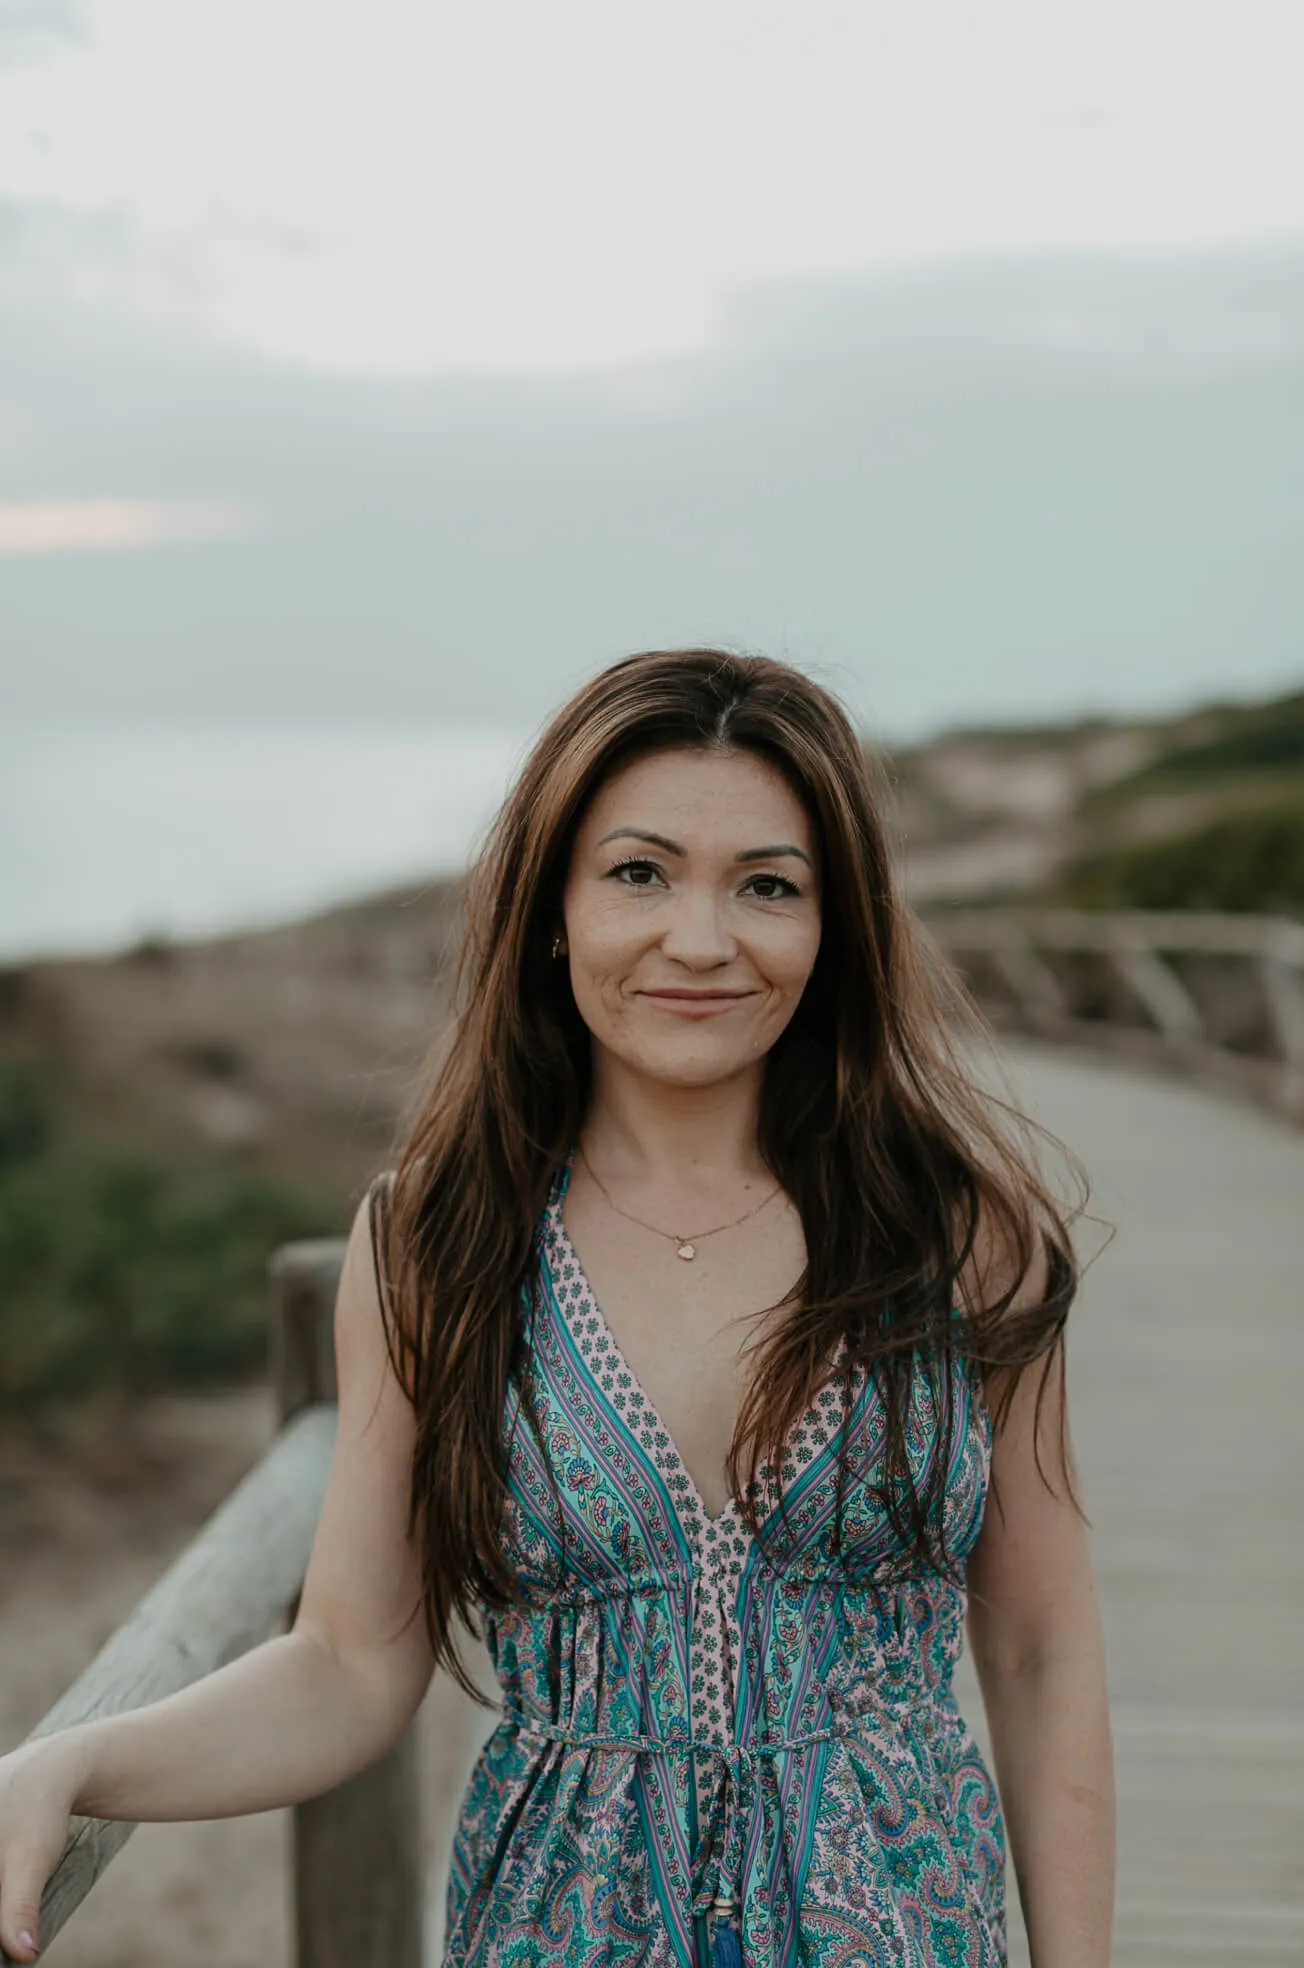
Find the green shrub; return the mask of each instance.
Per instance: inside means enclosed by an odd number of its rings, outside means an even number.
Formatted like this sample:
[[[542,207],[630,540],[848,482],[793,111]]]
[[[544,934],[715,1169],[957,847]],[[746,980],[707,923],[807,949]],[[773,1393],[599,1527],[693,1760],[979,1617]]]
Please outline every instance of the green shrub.
[[[1304,803],[1289,802],[1226,815],[1181,836],[1088,855],[1066,867],[1055,884],[1054,899],[1081,907],[1206,910],[1304,916]]]
[[[0,1172],[43,1151],[53,1139],[55,1124],[55,1097],[49,1077],[28,1060],[0,1060]]]
[[[1223,732],[1200,742],[1176,748],[1165,760],[1156,762],[1174,778],[1203,778],[1219,774],[1236,774],[1304,767],[1304,692],[1268,704],[1229,711]]]
[[[16,1079],[0,1072],[0,1408],[109,1391],[136,1393],[163,1386],[190,1387],[240,1378],[261,1368],[267,1346],[267,1258],[280,1242],[329,1232],[339,1227],[331,1207],[282,1183],[251,1173],[188,1173],[121,1151],[52,1142],[48,1101],[40,1127],[26,1123],[25,1095],[11,1098]]]
[[[1175,742],[1137,770],[1099,790],[1094,803],[1114,806],[1122,799],[1236,779],[1282,779],[1304,770],[1304,692],[1259,705],[1223,708],[1219,714],[1220,728],[1204,738]]]

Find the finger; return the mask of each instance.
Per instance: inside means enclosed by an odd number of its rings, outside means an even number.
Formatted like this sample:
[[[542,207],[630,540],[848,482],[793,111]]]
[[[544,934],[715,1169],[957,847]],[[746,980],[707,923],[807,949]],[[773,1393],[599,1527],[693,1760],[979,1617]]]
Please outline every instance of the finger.
[[[3,1880],[0,1884],[0,1947],[17,1962],[27,1963],[36,1961],[39,1951],[39,1910],[48,1867],[39,1854],[11,1851],[6,1857]]]

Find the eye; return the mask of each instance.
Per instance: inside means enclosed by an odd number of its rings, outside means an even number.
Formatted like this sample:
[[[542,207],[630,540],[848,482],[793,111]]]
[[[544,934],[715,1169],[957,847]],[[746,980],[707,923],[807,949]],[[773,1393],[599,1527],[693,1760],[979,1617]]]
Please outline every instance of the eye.
[[[661,878],[661,872],[654,862],[644,859],[632,857],[616,863],[608,871],[608,876],[619,878],[623,885],[636,889],[652,888]]]
[[[778,874],[767,873],[754,875],[746,886],[753,890],[761,900],[772,900],[785,899],[798,896],[801,892],[795,883]]]

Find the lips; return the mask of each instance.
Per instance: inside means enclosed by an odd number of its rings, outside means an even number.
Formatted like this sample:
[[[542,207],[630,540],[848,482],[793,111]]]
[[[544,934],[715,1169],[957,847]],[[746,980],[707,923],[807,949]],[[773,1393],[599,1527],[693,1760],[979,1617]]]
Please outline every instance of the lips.
[[[728,1011],[747,1001],[755,993],[747,992],[668,990],[651,990],[640,993],[659,1008],[682,1016],[703,1018]]]

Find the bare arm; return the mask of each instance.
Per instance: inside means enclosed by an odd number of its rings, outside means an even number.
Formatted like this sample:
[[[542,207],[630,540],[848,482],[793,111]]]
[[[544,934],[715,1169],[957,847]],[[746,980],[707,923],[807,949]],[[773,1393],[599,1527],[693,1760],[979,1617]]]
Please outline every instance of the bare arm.
[[[0,1944],[20,1961],[36,1958],[19,1934],[33,1933],[41,1891],[61,1848],[69,1812],[136,1822],[233,1816],[289,1805],[330,1789],[376,1760],[400,1736],[430,1682],[432,1662],[420,1606],[420,1557],[407,1533],[408,1487],[414,1417],[388,1362],[375,1284],[366,1207],[354,1222],[334,1318],[339,1389],[339,1430],[330,1479],[293,1628],[176,1695],[129,1713],[78,1726],[0,1759]]]
[[[1041,1425],[1042,1461],[1055,1488],[1048,1489],[1033,1459],[1033,1424],[1040,1364],[1025,1371],[1015,1391],[1007,1423],[996,1439],[993,1461],[995,1491],[969,1565],[969,1634],[987,1717],[1034,1968],[1108,1968],[1112,1921],[1114,1870],[1114,1793],[1101,1623],[1091,1572],[1085,1525],[1070,1499],[1057,1459],[1062,1402],[1055,1372],[1047,1382]]]

